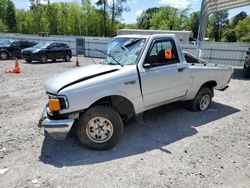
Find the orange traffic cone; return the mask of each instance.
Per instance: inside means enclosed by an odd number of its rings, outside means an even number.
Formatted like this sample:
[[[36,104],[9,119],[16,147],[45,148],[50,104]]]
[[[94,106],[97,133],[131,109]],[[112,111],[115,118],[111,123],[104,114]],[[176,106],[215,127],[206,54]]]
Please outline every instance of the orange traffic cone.
[[[15,62],[15,68],[19,67],[18,59],[16,57]]]
[[[9,69],[4,72],[6,73],[20,73],[21,71],[20,67],[19,66],[13,69]]]
[[[18,62],[17,57],[15,63],[15,68],[11,69],[8,69],[4,72],[7,73],[20,73],[21,71],[21,69]]]
[[[80,65],[79,60],[77,55],[76,60],[76,67],[80,67]]]

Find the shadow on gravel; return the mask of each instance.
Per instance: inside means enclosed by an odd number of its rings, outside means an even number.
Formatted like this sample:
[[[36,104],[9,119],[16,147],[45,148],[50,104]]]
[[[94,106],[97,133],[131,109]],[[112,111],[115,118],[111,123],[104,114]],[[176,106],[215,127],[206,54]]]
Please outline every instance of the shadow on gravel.
[[[234,68],[234,74],[233,79],[242,80],[250,80],[250,73],[246,74],[247,73],[244,73],[242,68]]]
[[[79,141],[77,140],[76,136],[70,137],[64,141],[57,141],[52,139],[48,136],[45,137],[41,152],[40,160],[45,163],[53,165],[60,168],[64,166],[69,166],[86,165],[99,163],[135,155],[156,149],[159,149],[167,154],[171,154],[171,152],[165,148],[169,144],[196,134],[198,132],[195,128],[217,120],[238,112],[239,110],[223,104],[213,102],[210,108],[204,112],[192,112],[185,109],[182,103],[176,103],[157,108],[144,113],[144,124],[138,124],[135,120],[125,123],[125,131],[124,136],[116,147],[107,151],[96,151],[87,149],[80,145]]]

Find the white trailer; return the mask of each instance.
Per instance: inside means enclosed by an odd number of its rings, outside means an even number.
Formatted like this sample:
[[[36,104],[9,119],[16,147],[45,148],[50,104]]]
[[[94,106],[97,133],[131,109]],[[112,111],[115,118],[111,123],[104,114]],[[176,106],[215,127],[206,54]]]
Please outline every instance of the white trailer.
[[[149,30],[131,29],[121,29],[117,30],[117,35],[129,35],[133,34],[142,35],[162,34],[175,34],[178,39],[179,39],[180,43],[185,44],[189,44],[189,38],[192,37],[193,37],[193,35],[192,31],[182,31],[164,30]]]

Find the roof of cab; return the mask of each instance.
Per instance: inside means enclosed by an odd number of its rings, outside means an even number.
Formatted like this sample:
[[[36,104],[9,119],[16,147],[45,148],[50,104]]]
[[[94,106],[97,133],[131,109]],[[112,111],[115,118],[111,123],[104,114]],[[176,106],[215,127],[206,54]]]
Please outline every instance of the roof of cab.
[[[130,34],[126,35],[119,35],[113,38],[144,38],[148,39],[148,38],[156,36],[163,37],[175,37],[175,35],[173,34],[158,34],[144,35],[133,34]]]

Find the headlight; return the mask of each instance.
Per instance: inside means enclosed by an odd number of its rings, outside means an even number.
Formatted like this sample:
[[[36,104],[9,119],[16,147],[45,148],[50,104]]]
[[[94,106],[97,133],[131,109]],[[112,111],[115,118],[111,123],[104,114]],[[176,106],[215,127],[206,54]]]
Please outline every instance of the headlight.
[[[49,95],[49,108],[51,112],[59,111],[65,109],[69,107],[67,99],[65,96],[59,96]]]

